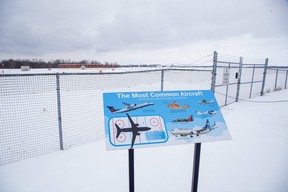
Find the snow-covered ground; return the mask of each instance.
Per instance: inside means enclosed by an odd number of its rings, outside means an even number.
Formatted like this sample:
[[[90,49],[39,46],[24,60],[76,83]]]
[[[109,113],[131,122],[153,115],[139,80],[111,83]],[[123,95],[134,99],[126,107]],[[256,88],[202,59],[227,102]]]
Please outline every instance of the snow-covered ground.
[[[287,119],[288,97],[288,90],[270,93],[262,97],[253,98],[251,102],[243,101],[221,108],[233,140],[202,144],[199,185],[200,192],[288,192],[288,164],[288,123]],[[95,142],[48,154],[0,166],[0,192],[96,192],[108,192],[113,191],[128,192],[128,151],[106,151],[105,140],[99,140]],[[192,165],[194,145],[180,145],[178,146],[160,147],[140,149],[135,149],[135,185],[137,192],[157,192],[161,191],[172,192],[186,192],[191,191]],[[268,101],[283,101],[287,102],[265,102]]]

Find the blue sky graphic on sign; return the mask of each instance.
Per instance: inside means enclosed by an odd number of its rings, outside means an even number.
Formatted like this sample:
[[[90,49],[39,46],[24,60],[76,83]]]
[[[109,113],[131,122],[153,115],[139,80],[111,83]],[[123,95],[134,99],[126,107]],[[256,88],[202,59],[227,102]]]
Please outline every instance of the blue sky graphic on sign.
[[[196,143],[231,139],[230,134],[213,93],[211,90],[196,90],[188,91],[183,91],[124,92],[103,93],[105,125],[106,146],[108,150],[122,149],[142,147]]]

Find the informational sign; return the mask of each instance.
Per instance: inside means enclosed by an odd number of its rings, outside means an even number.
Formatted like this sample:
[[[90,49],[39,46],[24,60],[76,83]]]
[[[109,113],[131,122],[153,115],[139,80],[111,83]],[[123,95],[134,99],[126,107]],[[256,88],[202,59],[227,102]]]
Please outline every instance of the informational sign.
[[[107,149],[110,150],[167,145],[185,144],[206,142],[232,139],[213,93],[211,90],[184,90],[182,91],[123,92],[105,93],[103,95],[104,104],[105,130]]]
[[[230,70],[229,68],[224,68],[223,73],[223,79],[222,84],[225,85],[229,84]]]

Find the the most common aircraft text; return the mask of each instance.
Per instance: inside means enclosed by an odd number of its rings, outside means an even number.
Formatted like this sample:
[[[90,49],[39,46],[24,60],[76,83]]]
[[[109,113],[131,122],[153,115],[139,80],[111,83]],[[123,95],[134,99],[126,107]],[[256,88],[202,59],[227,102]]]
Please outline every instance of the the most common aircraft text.
[[[185,92],[187,91],[183,91],[179,92],[144,92],[126,93],[116,93],[118,98],[121,99],[123,99],[128,98],[126,99],[135,98],[159,98],[176,97],[180,97],[199,96],[203,96],[203,95],[202,91],[189,91]]]

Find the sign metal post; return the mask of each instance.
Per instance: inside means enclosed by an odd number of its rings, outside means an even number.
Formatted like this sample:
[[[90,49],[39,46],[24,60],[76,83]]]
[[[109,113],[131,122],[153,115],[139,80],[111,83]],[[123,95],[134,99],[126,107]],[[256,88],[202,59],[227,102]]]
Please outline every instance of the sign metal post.
[[[198,188],[199,169],[200,165],[200,161],[201,147],[201,143],[196,143],[194,149],[194,156],[192,178],[192,185],[191,192],[197,192]]]
[[[134,150],[135,149],[131,148],[129,150],[128,148],[129,158],[129,192],[134,192],[135,188],[134,177]]]

